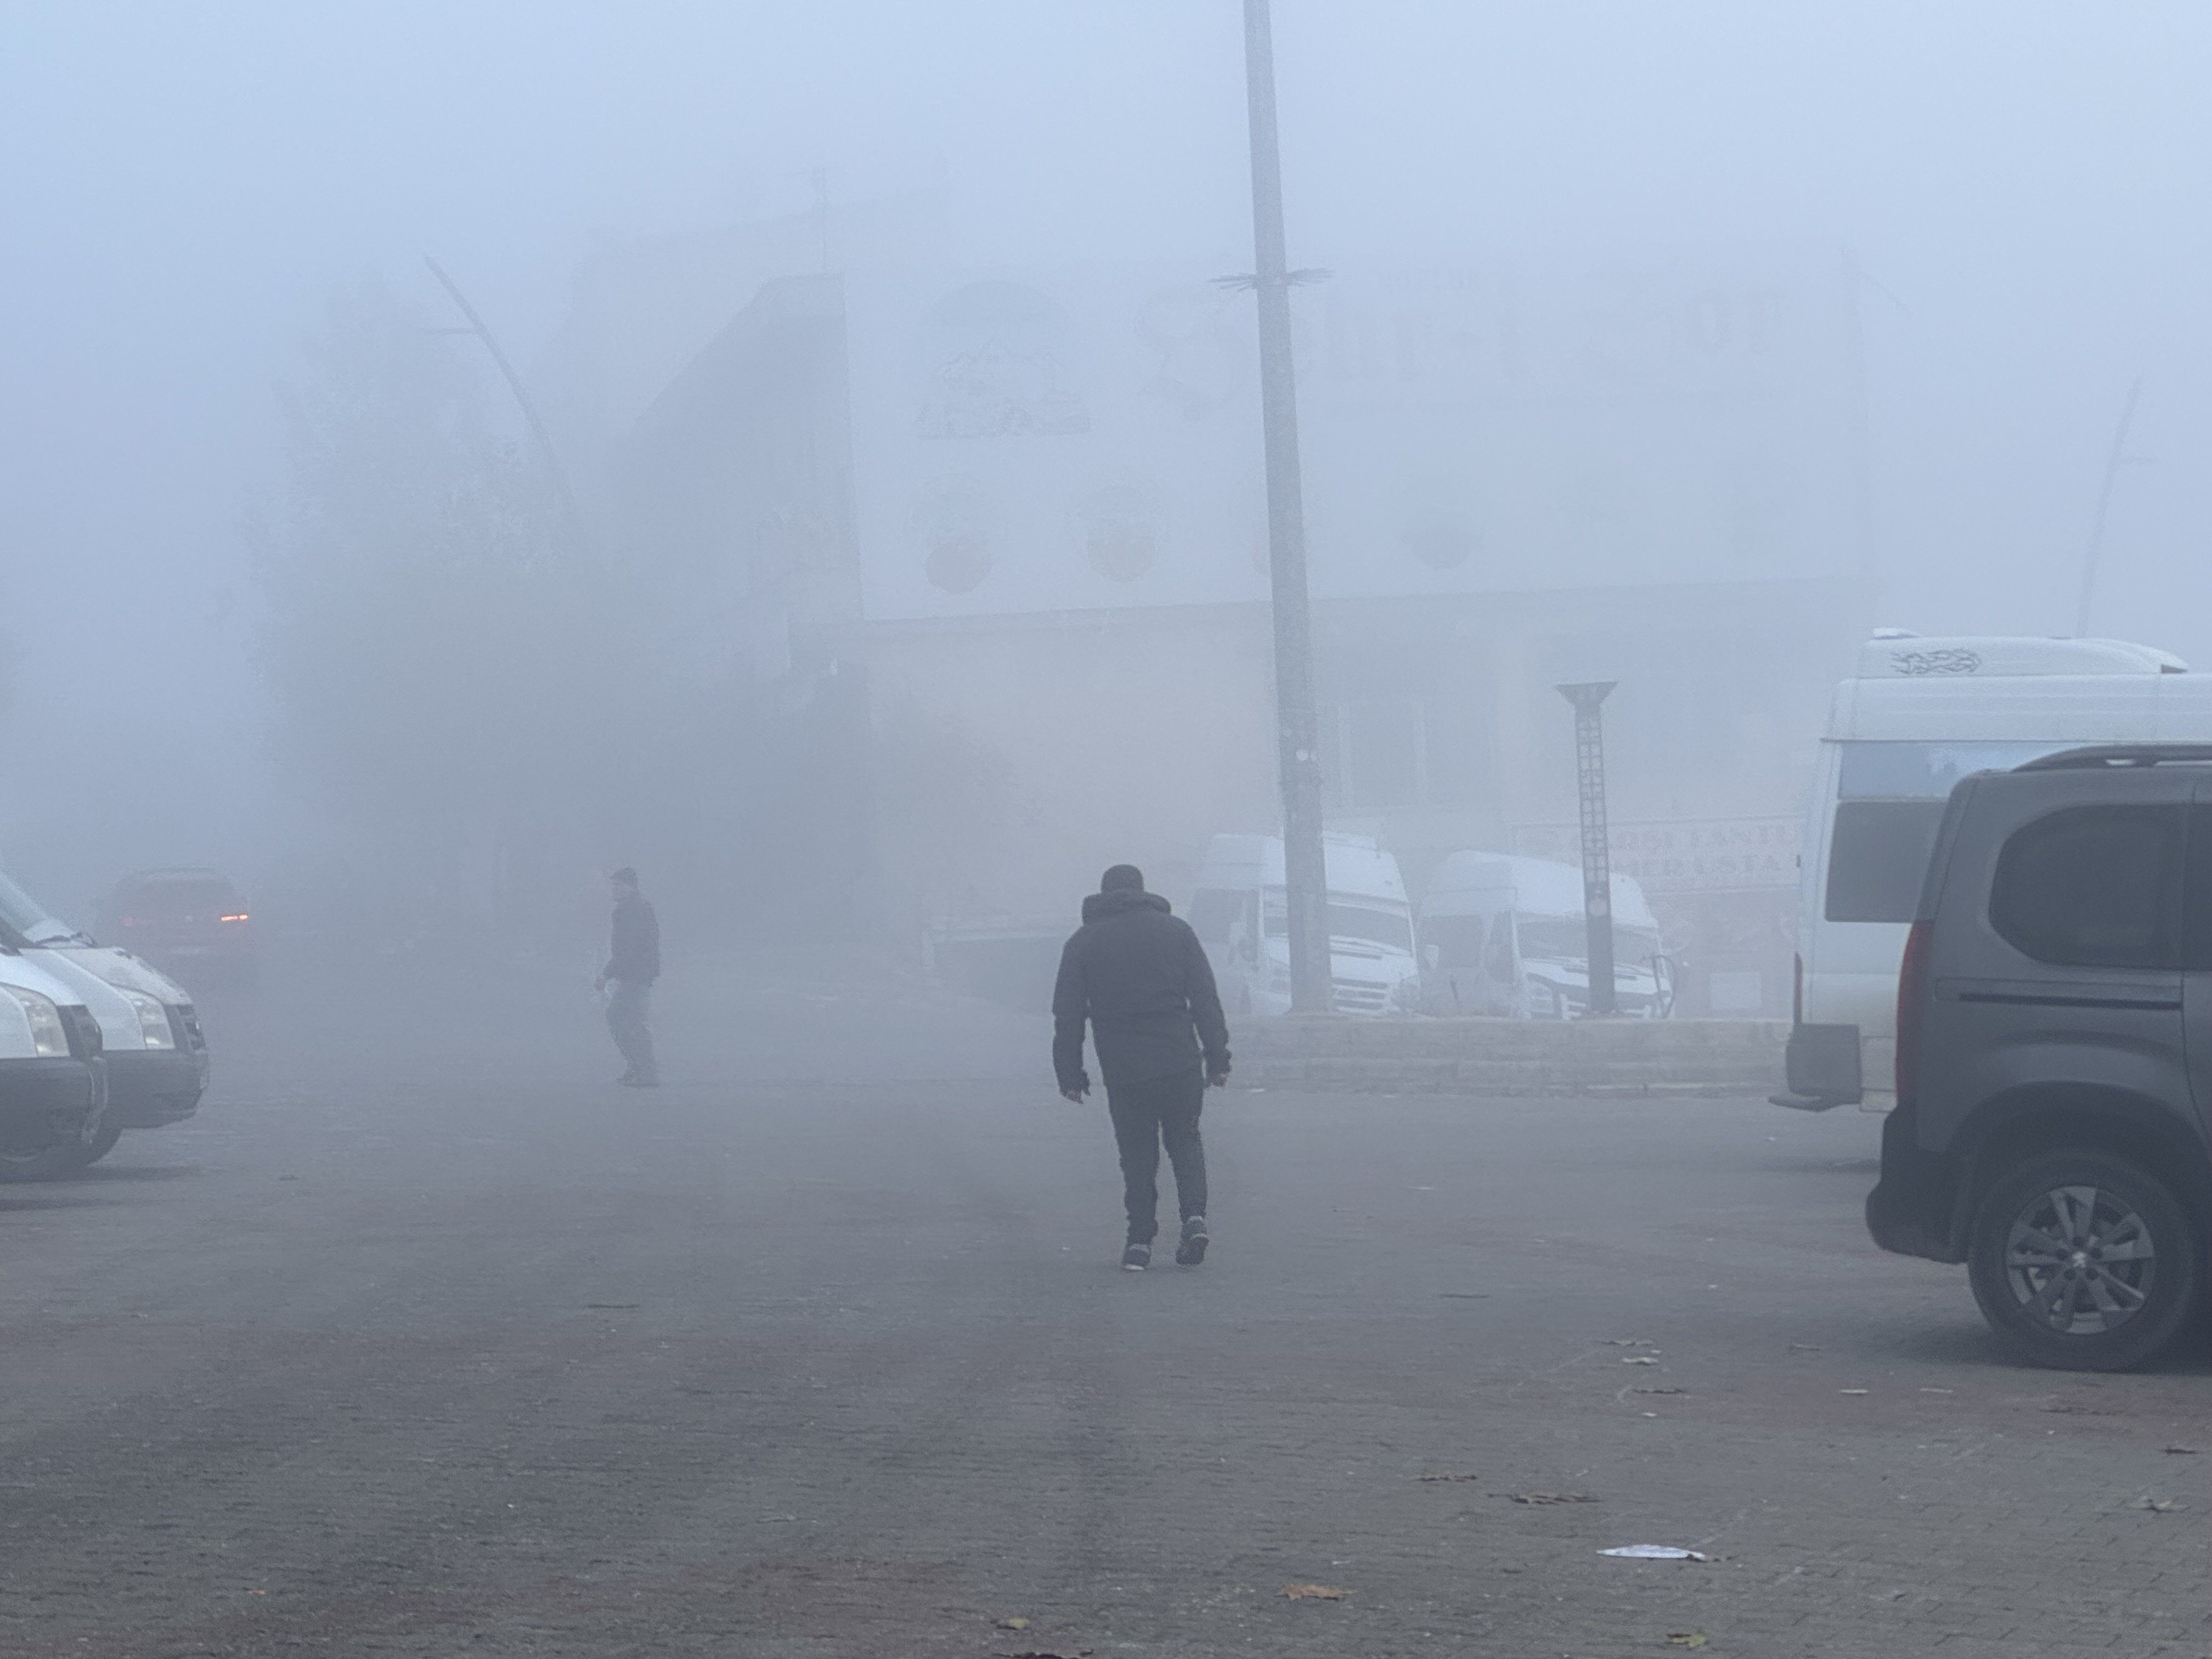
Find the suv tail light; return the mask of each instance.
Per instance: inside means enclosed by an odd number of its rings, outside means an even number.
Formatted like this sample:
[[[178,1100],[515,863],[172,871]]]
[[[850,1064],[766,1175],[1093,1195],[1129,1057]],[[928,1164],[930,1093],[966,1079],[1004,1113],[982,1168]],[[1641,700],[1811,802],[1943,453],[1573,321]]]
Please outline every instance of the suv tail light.
[[[1915,1096],[1919,1065],[1927,961],[1931,927],[1929,921],[1914,921],[1904,948],[1899,975],[1894,1051],[1894,1085],[1899,1105],[1902,1105]]]

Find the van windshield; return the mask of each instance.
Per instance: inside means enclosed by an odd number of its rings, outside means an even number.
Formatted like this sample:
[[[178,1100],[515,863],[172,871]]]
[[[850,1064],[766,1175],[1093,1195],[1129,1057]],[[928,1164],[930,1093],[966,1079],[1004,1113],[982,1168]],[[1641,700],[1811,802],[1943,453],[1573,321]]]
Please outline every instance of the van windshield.
[[[1410,913],[1406,909],[1389,909],[1373,904],[1333,896],[1328,907],[1330,938],[1377,945],[1411,955],[1413,947]],[[1266,911],[1266,931],[1269,937],[1285,937],[1288,932],[1286,902],[1280,888],[1269,890]]]
[[[1582,963],[1586,959],[1588,949],[1587,923],[1580,917],[1522,917],[1516,925],[1517,941],[1522,959]],[[1659,952],[1660,942],[1656,934],[1644,930],[1617,927],[1613,934],[1616,966],[1644,965]]]
[[[75,931],[47,913],[45,908],[15,884],[3,873],[0,873],[0,921],[32,941],[49,942],[64,941],[76,937]]]

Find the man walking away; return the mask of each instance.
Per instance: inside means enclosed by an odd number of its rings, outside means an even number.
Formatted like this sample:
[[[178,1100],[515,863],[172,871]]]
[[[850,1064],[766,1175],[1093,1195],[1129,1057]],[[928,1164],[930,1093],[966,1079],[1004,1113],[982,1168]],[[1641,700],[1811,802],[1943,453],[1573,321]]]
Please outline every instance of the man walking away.
[[[635,869],[625,866],[609,878],[614,902],[610,960],[597,981],[603,991],[611,985],[605,1013],[610,1031],[628,1066],[617,1082],[632,1087],[658,1087],[659,1082],[649,1024],[649,993],[660,971],[659,929],[653,906],[641,894]]]
[[[1157,1230],[1157,1172],[1163,1143],[1173,1168],[1182,1225],[1176,1261],[1187,1267],[1201,1264],[1208,1245],[1206,1177],[1199,1124],[1205,1089],[1224,1085],[1231,1066],[1226,1027],[1211,966],[1194,931],[1158,896],[1146,892],[1139,869],[1119,864],[1103,873],[1099,892],[1083,900],[1083,924],[1065,945],[1054,994],[1054,1063],[1061,1093],[1079,1103],[1091,1088],[1082,1061],[1086,1019],[1103,1076],[1124,1179],[1128,1233],[1121,1266],[1133,1272],[1147,1268]]]

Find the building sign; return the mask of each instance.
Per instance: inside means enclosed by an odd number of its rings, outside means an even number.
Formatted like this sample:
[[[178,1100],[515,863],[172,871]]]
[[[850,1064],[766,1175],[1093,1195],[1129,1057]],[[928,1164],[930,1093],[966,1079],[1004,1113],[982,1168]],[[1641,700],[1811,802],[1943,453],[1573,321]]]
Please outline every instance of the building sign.
[[[1527,260],[1424,272],[1347,270],[1294,295],[1312,586],[1321,596],[1374,597],[1834,576],[1855,568],[1858,463],[1849,273],[1832,251],[1766,250]],[[1199,271],[1102,266],[1063,271],[886,271],[847,278],[849,392],[864,615],[887,621],[1258,600],[1266,597],[1266,527],[1252,297]]]
[[[1613,823],[1610,838],[1613,872],[1633,878],[1648,896],[1793,889],[1797,885],[1804,820],[1778,817]],[[1518,854],[1579,866],[1579,835],[1574,824],[1517,825],[1511,833],[1512,849]]]
[[[856,514],[866,617],[874,621],[1261,601],[1266,595],[1263,506],[1251,303],[1192,276],[1097,269],[1047,274],[993,272],[848,278],[848,331]]]
[[[1517,261],[1482,270],[1351,274],[1311,290],[1299,364],[1316,591],[1352,597],[1840,576],[1856,568],[1857,407],[1852,389],[1853,314],[1845,262],[1835,252],[1772,249]]]

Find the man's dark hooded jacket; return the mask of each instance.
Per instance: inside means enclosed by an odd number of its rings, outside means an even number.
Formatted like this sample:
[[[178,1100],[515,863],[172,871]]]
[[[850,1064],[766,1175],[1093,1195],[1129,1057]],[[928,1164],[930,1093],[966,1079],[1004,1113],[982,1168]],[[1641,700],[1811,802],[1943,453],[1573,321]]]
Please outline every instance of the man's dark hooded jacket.
[[[1064,947],[1054,996],[1054,1065],[1062,1091],[1088,1088],[1082,1053],[1087,1018],[1107,1088],[1184,1073],[1202,1061],[1208,1073],[1224,1073],[1231,1065],[1226,1025],[1211,966],[1194,933],[1158,896],[1139,890],[1119,890],[1092,894],[1083,901],[1083,924]]]
[[[658,979],[660,972],[659,934],[653,906],[634,890],[617,901],[613,910],[611,951],[603,977],[618,982],[647,985]]]

